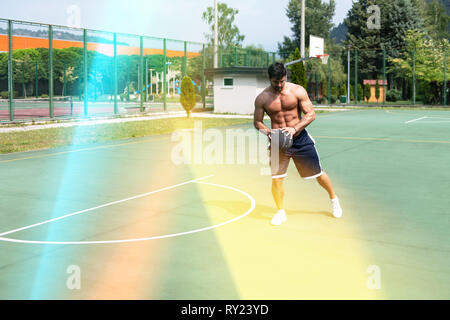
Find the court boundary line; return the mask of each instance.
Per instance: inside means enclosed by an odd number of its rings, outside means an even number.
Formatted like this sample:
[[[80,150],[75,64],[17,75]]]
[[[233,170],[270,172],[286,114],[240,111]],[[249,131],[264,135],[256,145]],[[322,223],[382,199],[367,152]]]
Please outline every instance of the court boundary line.
[[[68,214],[31,225],[0,233],[0,241],[30,244],[43,244],[66,245],[104,244],[111,244],[144,241],[154,240],[174,237],[191,234],[218,228],[222,226],[236,221],[243,218],[251,213],[256,208],[256,201],[251,195],[239,189],[230,186],[204,182],[200,181],[211,177],[215,175],[209,175],[167,187],[158,189],[147,193],[112,202],[106,204],[83,210]],[[190,183],[196,183],[220,187],[232,190],[242,194],[250,200],[251,206],[246,212],[234,218],[221,223],[206,227],[183,232],[159,236],[140,238],[116,240],[84,241],[41,241],[16,239],[3,237],[5,235],[29,229],[79,214],[84,213],[108,206],[139,198],[162,191],[166,191]]]
[[[315,138],[324,139],[338,139],[347,140],[368,141],[374,141],[395,142],[416,143],[427,143],[446,144],[450,144],[450,141],[441,140],[412,140],[406,139],[404,140],[400,139],[384,138],[380,138],[366,137],[368,138],[360,137],[350,137],[330,136],[315,136]]]
[[[403,122],[406,124],[411,123],[422,120],[422,119],[426,119],[427,117],[428,116],[423,116],[423,117],[407,121]]]

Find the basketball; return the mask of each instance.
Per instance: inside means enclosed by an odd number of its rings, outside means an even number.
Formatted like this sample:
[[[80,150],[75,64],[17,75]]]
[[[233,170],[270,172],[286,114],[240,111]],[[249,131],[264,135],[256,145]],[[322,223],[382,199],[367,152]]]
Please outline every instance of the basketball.
[[[278,147],[281,151],[285,152],[292,146],[293,142],[293,138],[289,133],[285,132],[285,133],[280,130],[282,129],[273,129],[271,135],[271,140],[273,145]]]

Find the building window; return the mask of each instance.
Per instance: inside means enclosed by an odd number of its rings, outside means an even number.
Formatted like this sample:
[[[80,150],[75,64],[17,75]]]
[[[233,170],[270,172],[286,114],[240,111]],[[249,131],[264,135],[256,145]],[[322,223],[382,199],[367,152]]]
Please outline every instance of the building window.
[[[234,79],[232,78],[224,78],[223,81],[223,86],[228,88],[233,87],[234,83]]]

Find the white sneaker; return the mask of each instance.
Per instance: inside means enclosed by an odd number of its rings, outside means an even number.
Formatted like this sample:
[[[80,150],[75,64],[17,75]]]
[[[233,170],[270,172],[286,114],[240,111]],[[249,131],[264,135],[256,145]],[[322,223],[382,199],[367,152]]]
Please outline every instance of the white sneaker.
[[[272,225],[277,225],[277,226],[282,224],[282,223],[287,221],[286,213],[285,210],[281,209],[283,210],[279,210],[273,217],[271,221]]]
[[[341,218],[342,216],[342,209],[339,202],[339,200],[337,197],[333,199],[331,199],[332,213],[335,218]]]

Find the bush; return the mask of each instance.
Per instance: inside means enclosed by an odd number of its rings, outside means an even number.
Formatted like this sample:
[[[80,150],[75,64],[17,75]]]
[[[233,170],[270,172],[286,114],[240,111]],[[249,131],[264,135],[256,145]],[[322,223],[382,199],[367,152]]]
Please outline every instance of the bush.
[[[195,97],[196,102],[202,102],[202,97],[198,94],[196,94]]]
[[[320,97],[318,103],[321,104],[328,104],[328,100],[326,96],[322,96],[321,99]]]
[[[363,88],[361,84],[358,84],[357,88],[358,92],[358,100],[360,101],[364,101],[364,93]]]
[[[182,80],[181,85],[181,89],[180,102],[187,113],[187,116],[189,119],[191,111],[194,107],[196,103],[194,89],[191,78],[187,76],[185,76]]]
[[[331,98],[330,104],[331,103],[337,103],[335,102],[339,99],[338,98],[337,96],[332,94],[330,98]]]
[[[4,91],[0,92],[0,97],[3,99],[9,99],[9,91]],[[14,98],[17,98],[19,96],[18,91],[14,91]]]
[[[42,98],[48,98],[50,97],[46,94],[43,94],[39,97]]]
[[[400,91],[395,89],[391,89],[386,92],[386,100],[388,101],[395,102],[402,99],[401,98],[402,95]]]
[[[347,94],[347,86],[344,84],[343,83],[340,87],[339,91],[339,95],[342,96],[346,96]]]

